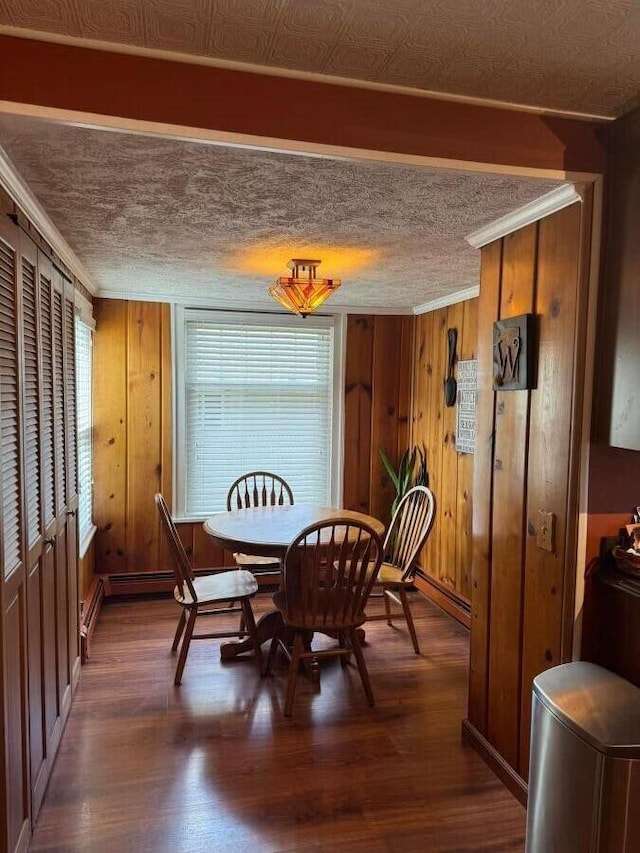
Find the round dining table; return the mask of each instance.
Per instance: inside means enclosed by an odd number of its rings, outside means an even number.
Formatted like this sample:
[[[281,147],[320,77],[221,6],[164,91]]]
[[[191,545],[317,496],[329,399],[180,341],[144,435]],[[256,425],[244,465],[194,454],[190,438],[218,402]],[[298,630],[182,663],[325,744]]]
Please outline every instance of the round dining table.
[[[241,509],[216,514],[205,520],[204,531],[227,550],[260,556],[272,556],[279,559],[283,559],[289,545],[303,529],[312,524],[339,519],[366,523],[382,537],[385,529],[384,524],[375,518],[358,512],[331,507],[295,504],[278,506],[264,506]],[[257,638],[261,644],[272,638],[279,627],[281,616],[275,609],[263,615],[257,622]],[[230,659],[253,649],[253,642],[248,638],[239,641],[226,642],[221,645],[221,656],[224,661]],[[315,681],[319,673],[314,666],[311,675]]]

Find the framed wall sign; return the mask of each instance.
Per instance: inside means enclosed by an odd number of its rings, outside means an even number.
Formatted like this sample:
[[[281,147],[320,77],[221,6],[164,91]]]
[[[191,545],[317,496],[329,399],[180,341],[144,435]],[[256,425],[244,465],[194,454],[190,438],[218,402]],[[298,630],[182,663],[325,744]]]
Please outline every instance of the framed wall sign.
[[[459,360],[457,364],[457,407],[456,430],[456,447],[457,452],[473,454],[475,449],[476,402],[477,394],[477,362],[474,358],[470,360]]]

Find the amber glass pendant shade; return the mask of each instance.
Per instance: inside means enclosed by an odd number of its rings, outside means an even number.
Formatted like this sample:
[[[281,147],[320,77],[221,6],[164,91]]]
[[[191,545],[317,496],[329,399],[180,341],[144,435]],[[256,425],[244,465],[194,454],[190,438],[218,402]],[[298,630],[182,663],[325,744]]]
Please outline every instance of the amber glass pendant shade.
[[[316,279],[316,268],[320,264],[320,260],[292,259],[288,264],[293,273],[291,277],[280,277],[269,289],[269,295],[285,308],[304,317],[316,310],[342,284],[340,279]]]

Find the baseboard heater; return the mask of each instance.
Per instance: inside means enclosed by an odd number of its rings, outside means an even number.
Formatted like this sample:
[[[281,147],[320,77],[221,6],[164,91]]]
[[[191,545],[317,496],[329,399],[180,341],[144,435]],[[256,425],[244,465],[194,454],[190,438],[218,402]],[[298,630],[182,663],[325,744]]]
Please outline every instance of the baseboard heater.
[[[105,593],[106,597],[151,594],[172,593],[176,583],[175,576],[172,571],[152,571],[145,572],[104,575],[105,587]],[[257,580],[260,588],[264,590],[276,589],[272,578],[262,578],[258,575]],[[197,570],[193,571],[196,577],[209,574],[210,570]],[[232,570],[232,566],[227,569]]]
[[[81,662],[84,665],[90,657],[90,646],[105,595],[105,586],[104,579],[100,576],[95,576],[91,585],[87,597],[83,602],[80,629],[80,640]]]

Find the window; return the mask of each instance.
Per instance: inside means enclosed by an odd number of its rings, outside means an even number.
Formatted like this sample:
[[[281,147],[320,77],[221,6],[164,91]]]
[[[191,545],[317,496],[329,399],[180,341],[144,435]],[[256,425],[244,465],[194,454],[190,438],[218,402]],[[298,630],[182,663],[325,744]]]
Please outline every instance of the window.
[[[78,471],[78,535],[80,546],[80,556],[84,555],[94,530],[92,515],[93,495],[92,450],[92,328],[76,317],[75,341],[76,352],[77,417]]]
[[[323,505],[340,504],[341,439],[342,407],[341,355],[342,323],[329,317],[310,317],[303,320],[293,316],[228,313],[178,308],[175,313],[176,391],[176,514],[184,518],[199,518],[226,509],[226,495],[235,478],[251,470],[268,470],[283,476],[291,486],[296,502]]]

